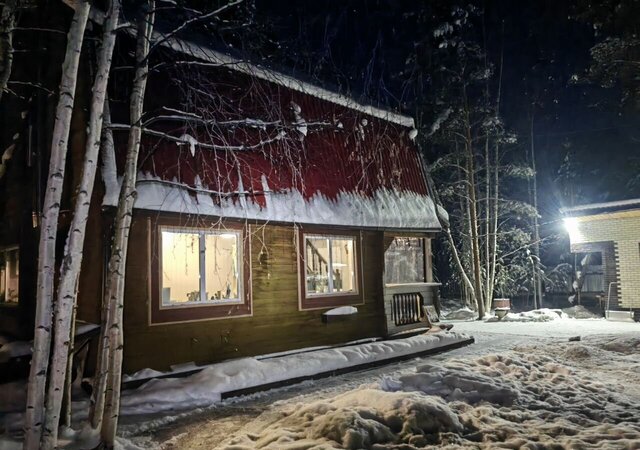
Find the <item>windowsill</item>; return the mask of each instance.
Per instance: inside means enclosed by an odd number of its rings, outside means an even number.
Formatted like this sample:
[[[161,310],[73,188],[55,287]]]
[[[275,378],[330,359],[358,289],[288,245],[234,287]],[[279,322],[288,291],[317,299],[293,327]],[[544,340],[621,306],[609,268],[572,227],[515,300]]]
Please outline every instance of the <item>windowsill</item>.
[[[443,283],[431,282],[414,282],[412,283],[399,283],[385,284],[385,287],[389,288],[402,287],[432,287],[441,286],[442,284]]]
[[[333,294],[308,297],[308,296],[303,299],[300,305],[300,310],[314,310],[332,308],[344,306],[352,306],[364,304],[363,295],[359,294],[345,294],[337,295]]]
[[[208,301],[200,302],[202,301],[194,302],[184,302],[173,304],[166,305],[166,304],[161,305],[160,310],[167,310],[198,307],[217,306],[234,305],[243,304],[244,302],[239,299],[234,299],[232,300]]]
[[[19,302],[0,302],[0,308],[15,308],[19,307]]]
[[[321,293],[317,294],[307,294],[306,299],[307,300],[313,299],[332,298],[336,297],[355,296],[359,296],[358,292],[352,291],[348,291],[346,292]]]

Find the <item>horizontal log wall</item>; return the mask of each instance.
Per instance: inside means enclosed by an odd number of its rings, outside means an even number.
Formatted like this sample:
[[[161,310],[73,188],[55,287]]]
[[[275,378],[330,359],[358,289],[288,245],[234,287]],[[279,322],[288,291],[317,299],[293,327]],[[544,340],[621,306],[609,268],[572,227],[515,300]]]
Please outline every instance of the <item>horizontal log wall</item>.
[[[256,355],[311,346],[335,344],[352,340],[383,335],[385,331],[385,320],[382,295],[383,251],[382,233],[373,231],[363,232],[362,246],[364,305],[359,305],[357,315],[349,321],[322,323],[322,313],[326,310],[300,311],[298,300],[298,267],[296,249],[296,234],[292,226],[250,225],[253,316],[247,317],[156,325],[149,325],[149,301],[159,301],[150,297],[150,269],[154,253],[150,248],[156,233],[156,220],[137,213],[134,219],[130,240],[125,297],[125,340],[124,361],[125,371],[129,373],[147,367],[165,371],[170,365],[194,361],[197,365],[238,357]]]

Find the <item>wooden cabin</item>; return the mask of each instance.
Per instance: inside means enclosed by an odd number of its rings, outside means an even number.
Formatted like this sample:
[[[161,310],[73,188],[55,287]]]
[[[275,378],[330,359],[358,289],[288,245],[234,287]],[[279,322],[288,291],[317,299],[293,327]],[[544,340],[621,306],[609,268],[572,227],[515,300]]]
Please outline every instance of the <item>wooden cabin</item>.
[[[192,361],[196,364],[386,336],[425,325],[426,306],[437,306],[437,286],[432,277],[431,240],[440,229],[435,206],[428,192],[411,118],[371,106],[295,78],[185,41],[171,40],[159,57],[169,68],[151,73],[145,101],[145,128],[140,155],[136,202],[130,237],[126,275],[124,371],[129,373],[146,367],[161,370]],[[38,226],[38,190],[42,189],[48,151],[46,136],[27,155],[38,154],[38,166],[25,156],[28,139],[23,139],[1,188],[35,200],[17,205],[4,201],[5,216],[20,208],[21,232],[2,234],[1,262],[0,332],[26,335],[32,323]],[[96,182],[79,289],[78,318],[99,324],[108,246],[125,156],[128,127],[127,76],[114,71],[109,93],[115,145],[103,147],[102,170]],[[79,83],[70,150],[70,180],[78,180],[91,83],[85,70]],[[18,186],[21,172],[31,173],[28,186]],[[63,213],[60,238],[63,242],[69,220]],[[35,121],[44,113],[36,107],[27,120]],[[68,203],[73,201],[73,185],[64,193]],[[25,311],[19,320],[6,312]]]

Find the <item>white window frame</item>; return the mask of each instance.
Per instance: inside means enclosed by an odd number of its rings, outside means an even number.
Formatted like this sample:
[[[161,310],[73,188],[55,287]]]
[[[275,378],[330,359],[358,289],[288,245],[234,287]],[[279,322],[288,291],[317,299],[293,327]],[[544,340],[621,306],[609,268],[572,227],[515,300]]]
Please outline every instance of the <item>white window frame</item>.
[[[8,296],[9,282],[9,272],[5,266],[4,281],[4,300],[0,304],[5,305],[17,305],[19,302],[19,290],[18,293],[18,301],[13,302],[7,300]],[[12,246],[2,247],[0,249],[0,253],[7,253],[17,251],[18,258],[16,270],[16,273],[18,281],[18,287],[19,289],[20,281],[19,261],[20,259],[20,248],[17,244]]]
[[[332,273],[333,260],[331,240],[349,240],[353,242],[353,255],[352,253],[354,275],[353,281],[354,289],[349,291],[334,292],[333,277],[329,275],[328,278],[329,292],[323,293],[309,293],[305,288],[305,298],[331,297],[359,295],[358,285],[359,287],[358,270],[357,240],[355,236],[347,235],[312,234],[304,234],[304,242],[305,258],[306,256],[306,251],[307,239],[325,239],[329,241],[329,244],[328,248],[329,256],[328,266],[329,274]],[[305,263],[304,270],[304,281],[306,282],[308,274],[306,261]]]
[[[244,254],[243,243],[243,234],[241,230],[231,229],[211,230],[213,229],[173,226],[160,226],[160,251],[159,266],[160,272],[159,277],[160,291],[160,309],[189,308],[203,306],[220,305],[243,304],[244,294],[244,283],[243,258]],[[180,233],[187,234],[199,234],[199,282],[200,300],[196,302],[166,303],[162,297],[163,283],[163,269],[162,238],[164,232]],[[238,297],[231,299],[216,299],[212,300],[206,298],[206,275],[206,259],[205,236],[210,235],[222,235],[225,234],[233,234],[236,236],[237,252],[237,258],[236,265],[238,272]]]
[[[429,268],[428,264],[427,245],[427,238],[418,236],[406,236],[398,235],[393,237],[394,240],[400,238],[419,239],[422,241],[423,255],[423,281],[415,282],[416,281],[410,282],[388,283],[386,281],[386,272],[387,268],[386,265],[386,261],[384,261],[385,265],[383,275],[385,283],[385,286],[389,287],[398,286],[421,285],[429,284],[428,279],[428,272]],[[383,258],[386,259],[386,250]]]

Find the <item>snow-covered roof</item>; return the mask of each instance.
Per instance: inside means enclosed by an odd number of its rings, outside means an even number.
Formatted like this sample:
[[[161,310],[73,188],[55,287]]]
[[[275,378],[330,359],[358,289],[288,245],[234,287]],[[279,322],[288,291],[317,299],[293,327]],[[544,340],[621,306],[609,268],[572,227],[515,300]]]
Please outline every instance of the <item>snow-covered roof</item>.
[[[632,199],[608,202],[594,203],[564,208],[560,209],[561,214],[570,215],[574,213],[579,213],[584,214],[600,210],[605,211],[612,210],[636,209],[640,208],[640,198]]]
[[[268,222],[325,225],[365,228],[386,229],[397,229],[419,231],[439,231],[440,227],[433,202],[430,197],[409,191],[400,192],[382,188],[377,190],[373,196],[348,192],[341,192],[333,199],[319,192],[307,199],[296,189],[275,192],[270,190],[265,177],[263,177],[264,189],[261,204],[249,195],[240,199],[234,198],[218,199],[205,190],[195,191],[191,188],[177,183],[169,183],[149,174],[139,173],[137,185],[137,196],[135,205],[137,209],[196,215],[213,216],[244,220],[255,220]],[[102,203],[106,206],[117,206],[119,185],[117,189],[109,189]]]
[[[359,111],[365,114],[410,128],[415,128],[414,118],[358,102],[352,98],[326,89],[296,78],[226,54],[201,45],[197,45],[187,40],[173,38],[164,41],[162,45],[206,62],[223,66],[285,87],[309,95],[334,103],[338,105]],[[154,33],[153,39],[157,41],[162,40],[162,34]]]
[[[272,222],[431,232],[441,230],[435,206],[429,195],[418,152],[412,118],[358,103],[354,100],[271,70],[250,64],[208,48],[177,39],[163,40],[159,33],[154,40],[204,63],[184,70],[178,65],[174,72],[149,79],[148,92],[172,91],[172,96],[149,96],[150,110],[178,111],[178,121],[158,122],[145,129],[139,161],[136,209]],[[102,204],[109,207],[117,205],[118,169],[105,178],[106,194]],[[126,145],[124,127],[115,128],[116,157],[122,170]],[[184,109],[195,110],[207,115],[207,124],[182,121]],[[184,88],[189,82],[196,83],[196,90]]]

